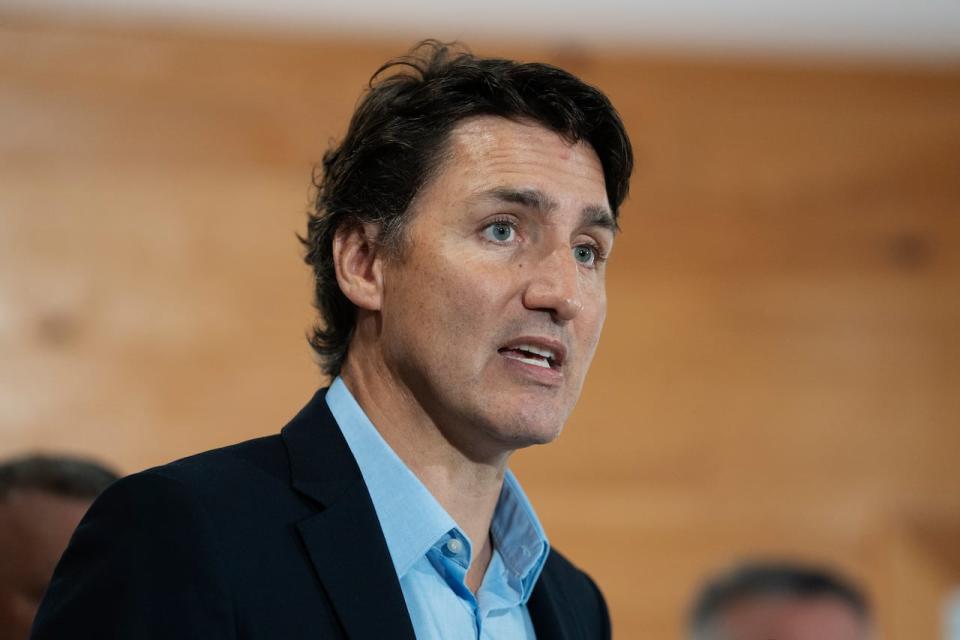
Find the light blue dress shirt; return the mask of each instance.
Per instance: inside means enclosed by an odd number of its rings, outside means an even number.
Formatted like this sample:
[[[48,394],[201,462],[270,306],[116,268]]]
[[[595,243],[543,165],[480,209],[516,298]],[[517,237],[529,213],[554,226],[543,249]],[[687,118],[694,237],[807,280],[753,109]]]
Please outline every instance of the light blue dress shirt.
[[[511,472],[507,470],[491,528],[494,549],[488,569],[476,597],[466,586],[465,578],[472,554],[472,543],[424,485],[388,445],[363,411],[339,376],[333,382],[326,395],[326,401],[357,461],[376,510],[418,640],[533,639],[535,635],[526,604],[549,553],[549,544],[531,505]]]

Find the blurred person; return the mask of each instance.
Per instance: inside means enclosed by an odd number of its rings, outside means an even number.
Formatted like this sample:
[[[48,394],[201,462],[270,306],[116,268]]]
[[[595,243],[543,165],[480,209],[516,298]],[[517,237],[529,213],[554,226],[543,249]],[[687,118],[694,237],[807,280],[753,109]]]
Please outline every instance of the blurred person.
[[[747,563],[714,578],[705,585],[696,598],[689,621],[689,640],[868,640],[873,637],[867,600],[857,588],[839,576],[828,571],[789,563]]]
[[[95,497],[118,478],[113,472],[93,462],[70,457],[32,455],[0,462],[0,640],[26,640],[38,605],[59,559],[67,545],[70,536]]]
[[[37,616],[34,638],[244,638],[405,640],[483,638],[597,639],[611,636],[607,606],[595,583],[548,544],[542,525],[506,463],[516,449],[554,441],[577,400],[600,335],[606,308],[604,276],[632,169],[632,148],[619,116],[604,94],[563,70],[547,65],[477,57],[459,48],[430,41],[376,71],[341,143],[327,151],[316,179],[317,197],[303,241],[315,281],[315,301],[322,321],[310,340],[330,383],[278,434],[202,454],[128,477],[97,500],[65,553]]]

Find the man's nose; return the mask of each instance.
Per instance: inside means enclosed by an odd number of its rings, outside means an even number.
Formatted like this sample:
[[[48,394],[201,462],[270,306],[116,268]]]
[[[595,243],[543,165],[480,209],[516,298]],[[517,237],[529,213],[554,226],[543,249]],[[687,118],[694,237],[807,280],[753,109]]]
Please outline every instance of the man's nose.
[[[525,290],[523,301],[527,309],[548,311],[556,322],[566,322],[572,320],[583,308],[578,266],[569,247],[559,247],[545,255],[534,264],[530,265],[530,277]]]

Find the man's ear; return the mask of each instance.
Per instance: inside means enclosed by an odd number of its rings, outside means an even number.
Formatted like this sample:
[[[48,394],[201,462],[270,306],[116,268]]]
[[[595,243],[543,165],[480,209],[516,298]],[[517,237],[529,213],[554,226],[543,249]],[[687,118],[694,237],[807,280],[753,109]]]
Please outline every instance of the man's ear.
[[[348,299],[359,308],[374,311],[381,310],[383,291],[382,265],[383,261],[382,251],[377,242],[379,226],[375,224],[354,224],[340,226],[335,233],[333,240],[333,259],[338,283],[341,290]]]

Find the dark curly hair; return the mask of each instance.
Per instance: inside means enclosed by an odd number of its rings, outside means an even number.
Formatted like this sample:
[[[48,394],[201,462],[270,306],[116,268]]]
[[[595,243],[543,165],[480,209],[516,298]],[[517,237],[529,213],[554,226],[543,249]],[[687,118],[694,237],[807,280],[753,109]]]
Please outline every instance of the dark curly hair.
[[[546,64],[477,57],[458,45],[428,40],[417,45],[408,55],[386,63],[374,73],[340,144],[329,149],[314,172],[315,202],[309,217],[306,237],[300,239],[306,247],[305,262],[313,268],[315,277],[315,303],[322,323],[314,328],[310,340],[325,373],[333,377],[340,372],[355,328],[356,309],[338,287],[331,248],[338,227],[374,223],[380,227],[375,241],[389,251],[399,252],[409,207],[416,193],[443,164],[450,132],[460,121],[474,116],[495,115],[514,120],[532,121],[557,133],[570,143],[585,141],[596,151],[603,169],[608,200],[615,218],[628,192],[633,156],[630,141],[618,113],[604,94],[564,70]]]

